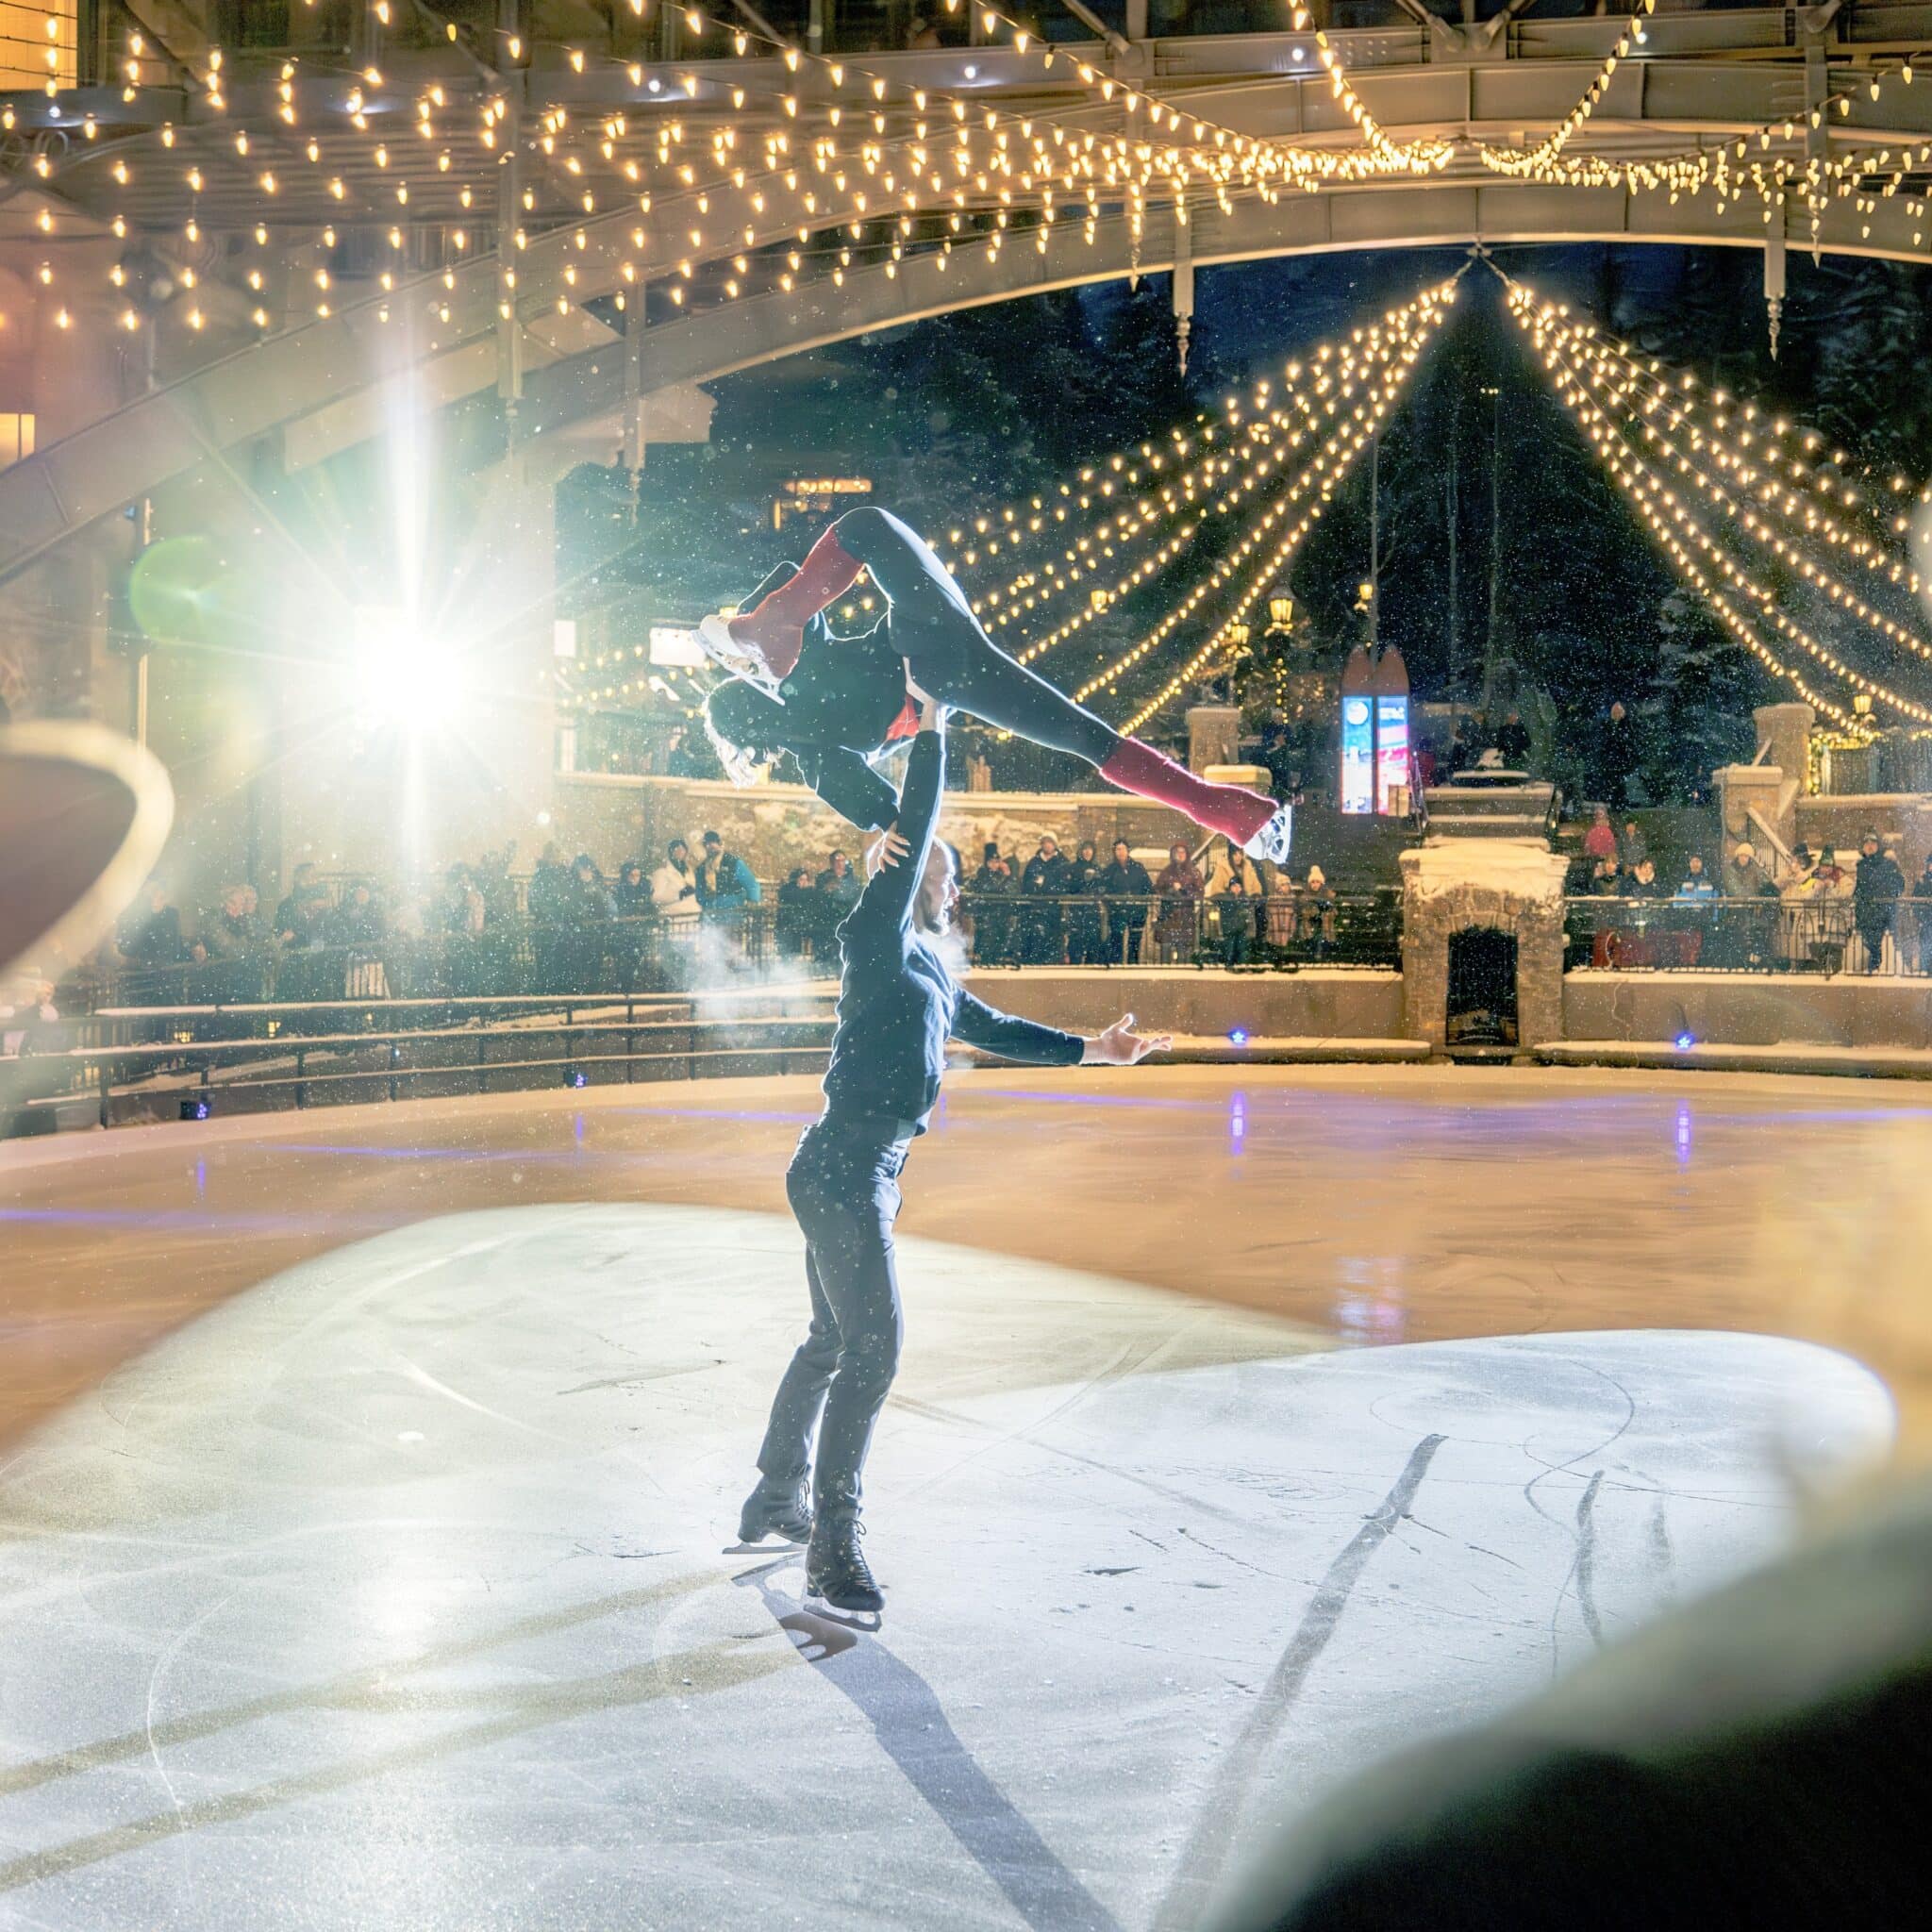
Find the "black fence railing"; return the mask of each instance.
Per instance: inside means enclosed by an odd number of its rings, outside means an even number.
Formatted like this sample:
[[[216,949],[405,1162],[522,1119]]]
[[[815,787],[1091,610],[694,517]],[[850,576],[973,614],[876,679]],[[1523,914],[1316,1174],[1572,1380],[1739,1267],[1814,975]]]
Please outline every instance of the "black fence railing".
[[[1316,965],[1394,967],[1400,964],[1401,920],[1399,892],[1388,889],[1367,893],[1284,892],[1264,896],[1050,897],[970,891],[961,896],[960,910],[975,966],[1255,966],[1289,970]]]
[[[599,920],[576,925],[550,925],[522,918],[490,924],[481,932],[373,937],[358,942],[298,947],[249,942],[201,960],[118,965],[92,970],[63,986],[58,1005],[68,1014],[108,1008],[489,998],[669,992],[837,974],[836,926],[847,908],[816,898],[794,908],[770,894],[758,903],[694,917]],[[1400,949],[1399,894],[1385,889],[1372,893],[1286,893],[1256,898],[962,896],[959,914],[974,964],[991,966],[1093,965],[1396,965]]]
[[[1768,896],[1750,898],[1573,898],[1566,902],[1566,966],[1573,969],[1877,974],[1913,976],[1932,975],[1932,898],[1862,902],[1850,897],[1789,899]]]

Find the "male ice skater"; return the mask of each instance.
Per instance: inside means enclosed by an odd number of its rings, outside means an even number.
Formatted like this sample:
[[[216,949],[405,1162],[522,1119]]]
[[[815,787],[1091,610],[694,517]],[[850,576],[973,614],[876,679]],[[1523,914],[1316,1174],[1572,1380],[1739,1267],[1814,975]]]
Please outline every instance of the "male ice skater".
[[[902,1329],[892,1238],[905,1159],[937,1099],[949,1036],[1026,1063],[1133,1065],[1167,1040],[1135,1034],[1131,1013],[1096,1037],[1075,1035],[996,1011],[959,985],[933,943],[946,932],[958,895],[954,857],[934,836],[944,776],[944,708],[924,694],[895,825],[883,842],[879,864],[841,930],[841,986],[821,1118],[803,1134],[787,1175],[788,1197],[806,1238],[812,1324],[781,1380],[758,1460],[761,1477],[741,1512],[740,1541],[753,1545],[770,1535],[807,1545],[806,1593],[839,1610],[877,1615],[884,1602],[859,1549],[862,1468],[874,1427],[896,1371]]]

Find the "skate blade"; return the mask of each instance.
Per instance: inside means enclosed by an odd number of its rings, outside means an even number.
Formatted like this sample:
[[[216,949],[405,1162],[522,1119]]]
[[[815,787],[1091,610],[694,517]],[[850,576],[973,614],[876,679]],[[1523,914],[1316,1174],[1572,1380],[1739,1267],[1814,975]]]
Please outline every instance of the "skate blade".
[[[741,1541],[724,1547],[722,1554],[729,1556],[753,1556],[768,1557],[781,1557],[803,1554],[807,1546],[804,1541],[794,1542],[785,1538],[773,1541]]]
[[[731,675],[752,685],[774,699],[779,697],[778,681],[761,654],[732,636],[724,619],[708,614],[700,621],[698,635],[701,646],[715,664]]]
[[[808,1592],[803,1601],[803,1607],[808,1614],[821,1621],[861,1632],[875,1633],[882,1627],[882,1611],[845,1609],[830,1604],[822,1597]]]

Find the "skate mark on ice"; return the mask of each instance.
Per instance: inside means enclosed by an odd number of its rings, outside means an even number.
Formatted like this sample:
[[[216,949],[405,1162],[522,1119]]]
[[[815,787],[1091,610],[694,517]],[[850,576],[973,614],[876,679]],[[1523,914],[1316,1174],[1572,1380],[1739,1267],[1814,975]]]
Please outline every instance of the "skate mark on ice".
[[[815,1671],[851,1702],[870,1724],[882,1749],[940,1821],[1034,1932],[1123,1932],[1117,1920],[1064,1864],[963,1744],[932,1687],[874,1637],[863,1640],[856,1628],[802,1607],[772,1587],[768,1572],[756,1572],[740,1580],[755,1583],[772,1617]]]
[[[1173,1879],[1153,1919],[1155,1932],[1178,1932],[1196,1924],[1235,1844],[1250,1783],[1334,1631],[1368,1563],[1409,1508],[1444,1436],[1434,1433],[1419,1441],[1393,1486],[1328,1569],[1242,1728],[1215,1771]]]
[[[347,1671],[330,1678],[161,1721],[149,1727],[66,1750],[38,1760],[0,1766],[0,1797],[15,1795],[53,1782],[136,1759],[155,1749],[196,1742],[234,1727],[281,1716],[405,1707],[420,1701],[404,1680],[416,1674],[434,1672],[489,1656],[519,1642],[573,1630],[605,1619],[654,1608],[712,1586],[716,1573],[699,1571],[556,1609],[539,1612],[395,1659]]]
[[[391,1672],[380,1666],[304,1693],[256,1700],[252,1709],[348,1710],[417,1719],[474,1709],[491,1713],[475,1721],[384,1750],[366,1751],[308,1770],[125,1823],[0,1861],[0,1892],[8,1892],[203,1830],[230,1825],[283,1807],[358,1790],[390,1776],[422,1773],[451,1757],[517,1740],[539,1730],[611,1711],[724,1693],[796,1665],[792,1652],[751,1651],[733,1640],[721,1640],[609,1672],[558,1680],[453,1690],[391,1683]],[[573,1612],[514,1624],[478,1643],[448,1645],[442,1657],[486,1650],[515,1633],[610,1614],[625,1599],[614,1597]],[[206,1735],[236,1718],[229,1712],[155,1726],[154,1738]],[[708,1586],[713,1579],[704,1575],[658,1587],[656,1596]],[[137,1755],[151,1748],[146,1729],[135,1735]],[[408,1671],[428,1667],[426,1656],[399,1668]]]
[[[913,1495],[951,1476],[968,1460],[1011,1442],[1023,1441],[1066,1462],[1141,1488],[1170,1502],[1237,1524],[1248,1520],[1238,1511],[1158,1481],[1144,1474],[1080,1454],[1042,1439],[1038,1431],[1095,1386],[1091,1383],[1046,1416],[1004,1431],[976,1418],[944,1407],[895,1392],[888,1398],[889,1406],[941,1424],[994,1438],[912,1491]]]
[[[1594,1507],[1603,1477],[1603,1471],[1596,1471],[1576,1507],[1577,1549],[1574,1569],[1578,1603],[1586,1626],[1598,1648],[1604,1647],[1605,1640],[1594,1594],[1595,1565],[1597,1532]]]

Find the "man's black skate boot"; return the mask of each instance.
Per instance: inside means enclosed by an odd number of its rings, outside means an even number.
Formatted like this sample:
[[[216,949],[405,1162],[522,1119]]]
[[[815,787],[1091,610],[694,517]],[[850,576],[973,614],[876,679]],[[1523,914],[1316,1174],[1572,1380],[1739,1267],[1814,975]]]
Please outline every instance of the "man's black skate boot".
[[[774,1536],[793,1545],[807,1544],[812,1533],[813,1519],[801,1484],[772,1490],[762,1481],[746,1500],[741,1509],[739,1530],[741,1543],[750,1545],[761,1542],[767,1536]]]
[[[829,1607],[846,1612],[877,1614],[883,1610],[884,1598],[868,1568],[858,1542],[864,1526],[855,1518],[829,1521],[822,1514],[814,1527],[806,1558],[806,1593]]]

